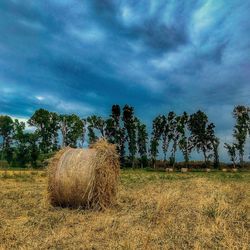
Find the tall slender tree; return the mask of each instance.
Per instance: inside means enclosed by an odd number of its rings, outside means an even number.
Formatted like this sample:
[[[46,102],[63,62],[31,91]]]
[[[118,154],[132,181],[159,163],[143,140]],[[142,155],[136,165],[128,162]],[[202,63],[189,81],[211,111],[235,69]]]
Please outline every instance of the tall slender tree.
[[[119,140],[118,136],[120,128],[120,121],[121,115],[120,106],[118,105],[113,105],[112,108],[112,112],[110,116],[105,122],[105,135],[109,142],[112,143],[116,144],[118,149],[119,149]]]
[[[212,142],[213,152],[214,162],[213,164],[214,168],[219,168],[220,164],[219,155],[219,146],[220,142],[219,138],[215,138]]]
[[[140,163],[141,167],[146,166],[147,164],[147,149],[148,135],[146,127],[146,125],[141,123],[138,119],[137,121],[137,144],[138,150],[140,157]]]
[[[207,137],[210,139],[213,153],[212,154],[214,163],[213,161],[213,164],[214,168],[218,168],[220,163],[219,162],[219,155],[218,150],[220,141],[218,140],[220,139],[215,136],[215,130],[214,132],[215,126],[213,123],[210,123],[207,127]]]
[[[120,156],[120,160],[122,164],[124,163],[125,153],[125,142],[126,140],[125,135],[125,131],[126,131],[124,127],[122,127],[121,114],[121,109],[119,105],[116,104],[112,106],[112,108],[111,121],[110,121],[112,128],[113,133],[111,133],[113,137],[113,142],[117,145],[117,149]]]
[[[214,126],[211,122],[209,125],[207,115],[203,112],[200,110],[190,116],[189,123],[189,127],[192,137],[192,141],[198,152],[202,151],[204,158],[204,162],[207,167],[208,163],[208,159],[210,158],[209,152],[213,149],[212,141],[213,143],[214,137],[214,136],[211,131],[214,131],[210,129],[215,127]]]
[[[166,116],[162,116],[162,126],[161,124],[162,128],[162,149],[164,157],[164,162],[166,162],[167,157],[167,153],[169,145],[169,136],[170,130],[168,121]]]
[[[136,139],[136,121],[134,115],[134,108],[128,105],[125,105],[123,109],[123,118],[124,126],[126,133],[126,138],[128,142],[128,146],[130,162],[131,162],[133,168],[135,165],[135,157],[137,152]]]
[[[192,150],[193,146],[190,135],[188,133],[188,125],[189,117],[187,113],[185,112],[184,112],[180,119],[179,128],[180,137],[179,142],[179,147],[183,154],[186,167],[188,166],[189,162],[190,155]]]
[[[236,141],[236,144],[235,144],[239,153],[239,158],[241,166],[242,165],[244,161],[244,157],[245,145],[247,137],[248,131],[249,133],[250,114],[250,108],[240,105],[238,106],[236,106],[233,111],[233,115],[236,121],[236,123],[234,127],[234,130],[233,135]]]
[[[7,116],[2,116],[1,114],[0,119],[0,136],[2,141],[1,144],[1,159],[7,158],[10,160],[12,157],[12,153],[11,144],[14,131],[14,123],[11,117]]]
[[[81,146],[82,147],[83,147],[85,140],[86,133],[87,129],[86,127],[87,123],[87,119],[84,118],[80,120],[82,120],[82,126],[83,124],[82,131]]]
[[[37,167],[37,162],[39,155],[39,150],[38,143],[39,137],[37,133],[35,132],[26,132],[25,129],[25,124],[24,122],[20,122],[16,119],[14,122],[14,130],[15,132],[13,138],[13,143],[15,147],[14,153],[15,151],[13,162],[19,166],[25,166],[29,163],[32,167]]]
[[[16,119],[14,123],[14,127],[15,133],[13,137],[13,138],[15,142],[15,157],[14,161],[18,164],[18,166],[24,167],[28,163],[30,159],[29,150],[29,144],[28,139],[29,135],[26,131],[25,133],[25,124],[24,122],[20,122]]]
[[[29,156],[29,160],[32,167],[36,168],[37,166],[37,161],[39,157],[39,151],[38,142],[38,138],[39,138],[37,133],[35,132],[33,133],[28,133],[28,139],[29,147],[28,145]]]
[[[158,148],[160,143],[160,139],[162,135],[165,123],[164,116],[160,115],[153,120],[153,127],[151,136],[150,147],[150,151],[152,164],[155,169],[155,167],[156,159],[159,152]]]
[[[173,142],[171,151],[170,164],[174,166],[176,161],[176,153],[179,139],[180,135],[180,131],[181,127],[180,123],[181,117],[176,115],[174,112],[169,112],[168,117],[169,131],[169,135],[168,139]]]
[[[234,169],[236,167],[237,155],[237,145],[235,144],[229,145],[231,144],[225,143],[224,146],[225,147],[227,151],[231,161],[232,161]]]

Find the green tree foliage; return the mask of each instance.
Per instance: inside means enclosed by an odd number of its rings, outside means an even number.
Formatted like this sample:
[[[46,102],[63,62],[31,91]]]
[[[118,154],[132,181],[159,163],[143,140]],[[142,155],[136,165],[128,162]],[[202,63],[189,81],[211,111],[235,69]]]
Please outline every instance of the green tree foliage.
[[[93,115],[87,118],[88,138],[89,136],[89,144],[93,144],[98,138],[99,137],[98,135],[99,133],[101,137],[105,137],[105,125],[106,125],[104,120],[99,116]]]
[[[160,129],[162,136],[162,149],[164,157],[164,162],[166,162],[167,157],[167,153],[169,145],[169,137],[170,129],[167,117],[166,116],[162,116],[162,122],[160,126],[161,126],[161,129]]]
[[[129,158],[133,168],[135,163],[135,158],[137,150],[136,143],[136,120],[134,116],[134,108],[128,105],[125,105],[123,109],[123,117],[122,119],[124,123],[124,127],[126,132],[126,138],[128,142]]]
[[[215,130],[214,132],[215,126],[213,123],[210,123],[207,127],[207,135],[208,139],[210,139],[212,147],[212,150],[213,152],[211,156],[213,156],[213,159],[214,163],[213,161],[214,168],[218,168],[219,166],[219,156],[218,151],[219,143],[220,143],[218,138],[215,135]]]
[[[85,141],[86,133],[87,129],[86,125],[87,127],[87,119],[83,118],[85,119],[82,119],[82,125],[83,123],[82,131],[81,146],[83,146]]]
[[[189,123],[189,127],[192,137],[192,142],[196,148],[198,152],[202,151],[204,158],[205,165],[209,164],[208,163],[208,159],[212,156],[208,154],[213,149],[213,145],[212,143],[215,137],[214,134],[214,126],[211,122],[209,125],[207,115],[203,112],[200,110],[190,116]]]
[[[179,143],[178,141],[179,147],[180,149],[183,154],[185,165],[188,166],[189,162],[189,160],[192,148],[193,148],[193,144],[192,143],[191,138],[188,133],[188,127],[189,117],[187,113],[185,112],[184,112],[180,119],[178,128],[180,136]]]
[[[9,163],[15,162],[19,165],[25,165],[29,164],[35,167],[41,152],[45,155],[52,152],[58,148],[58,132],[60,129],[62,136],[63,146],[67,146],[76,147],[84,143],[84,137],[87,127],[89,140],[89,144],[93,143],[100,137],[104,137],[111,143],[116,144],[122,164],[125,162],[125,154],[127,150],[130,163],[134,168],[137,154],[138,153],[141,167],[147,165],[147,158],[148,154],[147,145],[149,140],[146,125],[141,123],[134,115],[134,108],[128,105],[124,106],[122,112],[119,105],[113,105],[111,113],[107,120],[99,116],[93,115],[85,119],[81,119],[76,115],[61,115],[42,109],[37,110],[28,121],[28,124],[36,128],[35,133],[30,133],[25,130],[25,124],[16,120],[14,121],[8,116],[0,116],[0,125],[1,159],[7,160]],[[213,157],[215,169],[219,167],[219,140],[215,135],[215,127],[213,123],[209,123],[207,115],[203,111],[198,111],[190,116],[185,111],[182,115],[178,116],[173,112],[169,112],[166,116],[162,115],[157,116],[153,121],[149,152],[154,168],[159,151],[158,149],[161,142],[164,159],[165,163],[169,147],[171,145],[170,163],[174,166],[178,146],[182,153],[186,164],[188,166],[190,155],[193,148],[195,148],[203,153],[205,164],[207,165],[209,160]],[[236,155],[239,154],[240,163],[243,163],[244,149],[248,135],[250,135],[250,108],[243,106],[235,106],[233,114],[236,121],[233,134],[235,141],[234,145],[225,144],[225,147],[228,151],[231,159],[235,166]]]
[[[120,106],[118,105],[113,105],[112,108],[112,112],[110,116],[105,122],[105,136],[110,143],[113,143],[117,145],[118,148],[119,139],[118,136],[120,128],[120,119],[121,115]]]
[[[15,144],[15,157],[14,161],[19,164],[18,165],[23,167],[24,166],[29,162],[29,144],[28,140],[29,134],[24,132],[25,128],[25,124],[24,122],[20,122],[17,120],[16,119],[14,124],[15,134],[13,138],[14,138]]]
[[[36,111],[35,112],[29,120],[28,123],[30,125],[36,127],[36,133],[38,134],[40,142],[39,146],[41,150],[43,153],[47,153],[56,150],[58,147],[58,137],[59,121],[59,117],[56,113],[48,111],[44,109],[40,109]]]
[[[168,120],[169,128],[169,134],[168,138],[169,142],[172,141],[172,147],[171,151],[170,164],[174,166],[176,161],[176,154],[178,143],[180,136],[181,125],[180,123],[181,117],[176,115],[174,112],[169,112],[167,120]]]
[[[229,156],[231,161],[232,161],[233,165],[234,169],[235,168],[237,159],[237,145],[235,144],[229,145],[231,144],[225,143],[224,146],[227,150],[227,152]]]
[[[157,156],[158,156],[159,150],[158,151],[159,143],[161,142],[159,142],[163,132],[164,126],[166,122],[164,116],[160,115],[153,120],[153,127],[151,136],[150,147],[150,151],[152,164],[155,169],[155,164]]]
[[[77,147],[77,141],[83,138],[84,134],[84,123],[77,115],[73,114],[71,115],[60,115],[59,118],[59,122],[60,130],[62,134],[63,147],[68,146],[73,147]]]
[[[30,158],[29,160],[32,167],[37,167],[37,161],[39,157],[40,152],[39,151],[38,142],[37,144],[39,136],[38,135],[35,131],[34,133],[30,133],[28,134],[29,150],[29,158]]]
[[[219,146],[220,142],[218,138],[215,138],[212,142],[213,152],[214,162],[213,164],[214,168],[219,168],[220,164],[219,157]]]
[[[121,163],[124,163],[125,153],[125,140],[126,142],[125,133],[125,128],[123,127],[121,127],[122,123],[121,118],[121,110],[120,106],[116,104],[112,106],[112,112],[109,119],[106,120],[105,135],[109,142],[112,143],[116,144],[118,153],[119,153]]]
[[[119,105],[113,105],[112,108],[112,114],[111,116],[114,122],[114,143],[117,145],[118,149],[119,154],[120,152],[120,157],[123,161],[125,153],[125,128],[123,127],[121,127],[121,110]]]
[[[148,134],[146,129],[146,125],[141,123],[137,118],[137,144],[138,150],[140,157],[140,163],[141,167],[147,166],[147,150]]]
[[[250,109],[249,107],[241,106],[236,106],[233,111],[233,115],[236,121],[236,123],[234,127],[233,135],[236,141],[236,144],[235,144],[239,153],[239,157],[240,163],[242,166],[244,159],[244,155],[245,145],[248,132],[249,134],[250,115]]]
[[[37,162],[39,155],[39,150],[38,143],[39,137],[37,133],[36,132],[32,133],[25,132],[25,123],[15,120],[14,125],[14,129],[15,133],[13,137],[14,145],[15,143],[14,157],[13,161],[16,165],[25,167],[29,162],[32,167],[37,167]]]
[[[1,114],[0,119],[0,136],[2,141],[1,144],[1,159],[3,159],[5,158],[10,162],[12,158],[12,149],[11,147],[12,139],[14,131],[14,123],[11,117],[7,116],[2,116]]]

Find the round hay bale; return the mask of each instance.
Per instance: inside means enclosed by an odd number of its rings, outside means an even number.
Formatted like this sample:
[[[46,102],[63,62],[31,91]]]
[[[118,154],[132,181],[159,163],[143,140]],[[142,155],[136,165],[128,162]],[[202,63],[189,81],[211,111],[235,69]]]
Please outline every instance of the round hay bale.
[[[207,172],[211,172],[211,169],[210,168],[206,168],[205,171]]]
[[[104,209],[115,203],[118,183],[119,169],[120,171],[119,157],[116,151],[116,146],[108,143],[102,138],[88,149],[81,149],[65,148],[58,152],[52,160],[48,169],[48,196],[50,203],[54,206],[91,208],[97,210]]]
[[[188,168],[181,168],[181,172],[184,173],[184,172],[188,172]]]
[[[173,172],[173,168],[166,168],[165,171],[168,172]]]

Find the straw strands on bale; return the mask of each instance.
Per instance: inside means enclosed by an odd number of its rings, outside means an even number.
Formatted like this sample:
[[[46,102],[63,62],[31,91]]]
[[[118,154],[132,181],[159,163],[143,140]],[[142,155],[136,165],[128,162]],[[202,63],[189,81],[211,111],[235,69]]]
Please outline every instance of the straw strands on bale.
[[[59,151],[51,161],[48,170],[48,195],[50,203],[54,206],[61,206],[90,208],[99,210],[107,208],[116,202],[116,197],[118,182],[119,171],[120,167],[119,162],[119,157],[116,151],[116,146],[109,143],[103,139],[101,139],[88,149],[80,149],[66,148]]]

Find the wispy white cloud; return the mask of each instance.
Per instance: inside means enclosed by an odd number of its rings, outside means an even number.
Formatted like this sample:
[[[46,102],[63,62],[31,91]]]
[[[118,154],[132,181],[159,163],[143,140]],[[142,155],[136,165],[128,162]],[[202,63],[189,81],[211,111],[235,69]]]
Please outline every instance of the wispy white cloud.
[[[42,101],[46,98],[43,96],[35,96],[36,99],[40,101]]]

